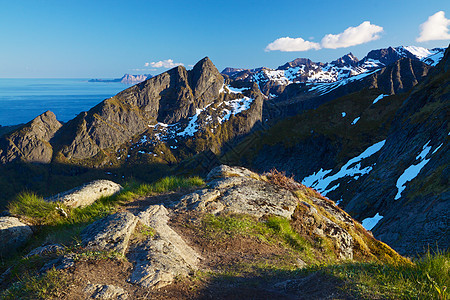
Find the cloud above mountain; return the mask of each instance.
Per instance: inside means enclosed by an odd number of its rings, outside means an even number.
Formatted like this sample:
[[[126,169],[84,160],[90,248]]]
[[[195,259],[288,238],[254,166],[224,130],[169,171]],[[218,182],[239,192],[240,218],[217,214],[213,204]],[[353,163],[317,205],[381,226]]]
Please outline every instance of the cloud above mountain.
[[[150,66],[154,68],[172,68],[180,65],[182,66],[185,64],[181,63],[175,63],[172,59],[168,59],[166,60],[159,61],[157,62],[145,63],[145,67],[149,67]]]
[[[372,24],[367,20],[356,27],[350,27],[345,30],[341,33],[335,35],[331,34],[325,35],[322,39],[321,44],[323,48],[329,48],[333,49],[340,48],[344,48],[357,45],[366,43],[380,38],[379,34],[383,31],[383,27]]]
[[[320,44],[314,42],[306,41],[302,38],[298,38],[282,37],[269,44],[266,48],[265,51],[275,51],[277,50],[285,52],[304,51],[310,50],[313,49],[317,50],[321,48]]]
[[[320,44],[318,43],[307,41],[301,38],[295,38],[285,37],[277,39],[273,42],[266,46],[265,51],[281,51],[286,52],[301,51],[305,51],[313,49],[318,50],[322,48],[336,49],[337,48],[344,48],[366,43],[380,38],[380,33],[383,32],[383,27],[372,24],[367,20],[356,27],[349,27],[339,34],[328,34],[323,37]]]
[[[445,11],[439,11],[428,18],[426,22],[422,23],[420,26],[420,34],[416,41],[419,42],[424,42],[434,40],[443,40],[450,39],[449,26],[450,28],[450,20],[445,17]]]

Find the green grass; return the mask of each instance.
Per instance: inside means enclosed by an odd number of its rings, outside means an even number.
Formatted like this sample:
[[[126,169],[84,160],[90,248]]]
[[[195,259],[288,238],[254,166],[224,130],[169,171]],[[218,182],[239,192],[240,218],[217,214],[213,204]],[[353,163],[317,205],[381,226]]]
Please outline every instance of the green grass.
[[[63,295],[65,290],[69,287],[70,283],[67,274],[63,272],[54,270],[51,270],[41,276],[33,276],[25,275],[22,280],[0,294],[0,299],[59,299]]]
[[[172,176],[163,178],[151,184],[142,184],[132,183],[126,184],[123,190],[118,194],[113,196],[101,198],[91,205],[72,209],[63,205],[62,203],[54,202],[47,202],[42,198],[33,193],[26,192],[22,193],[13,201],[8,206],[10,213],[23,217],[38,225],[57,226],[61,225],[87,223],[111,213],[120,205],[138,198],[148,196],[204,185],[204,181],[198,177],[193,177],[185,178]],[[60,213],[57,208],[63,209],[67,213],[67,217]]]
[[[46,222],[50,221],[56,213],[56,208],[58,204],[54,202],[47,202],[32,192],[23,192],[17,196],[16,200],[10,203],[8,206],[10,213],[17,215],[24,216],[31,219],[40,220]]]
[[[300,274],[307,274],[313,272],[323,272],[336,277],[342,280],[346,283],[345,288],[358,298],[369,299],[449,299],[450,273],[450,252],[430,254],[429,252],[421,258],[416,260],[414,264],[400,264],[378,263],[350,262],[328,265],[318,265],[310,267],[300,271]]]
[[[293,230],[290,223],[286,218],[274,216],[270,216],[264,220],[260,221],[252,217],[244,215],[238,215],[222,216],[206,215],[202,221],[202,230],[209,239],[213,239],[217,241],[222,239],[231,238],[238,235],[243,236],[253,236],[264,242],[271,244],[279,245],[288,250],[293,254],[298,255],[308,263],[317,262],[317,256],[314,252],[314,246],[309,242]]]

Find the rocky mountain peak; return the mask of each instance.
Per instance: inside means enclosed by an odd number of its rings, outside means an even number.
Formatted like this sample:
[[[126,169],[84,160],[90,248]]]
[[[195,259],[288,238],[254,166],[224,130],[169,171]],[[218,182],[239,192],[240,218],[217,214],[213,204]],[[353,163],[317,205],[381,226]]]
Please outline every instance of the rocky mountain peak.
[[[295,67],[304,65],[308,67],[315,63],[310,60],[311,59],[303,58],[298,58],[294,60],[283,65],[278,67],[277,70],[287,70],[287,69]]]
[[[221,89],[224,82],[224,78],[223,77],[208,57],[205,57],[196,64],[190,72],[189,70],[190,85],[193,91],[194,96],[199,102],[199,109],[210,103],[206,103],[206,101],[211,100],[217,98],[220,89]]]
[[[351,66],[353,67],[357,65],[358,61],[359,61],[357,57],[355,56],[351,53],[351,52],[341,57],[336,60],[330,63],[338,67]]]
[[[0,162],[5,163],[10,162],[18,159],[29,162],[36,162],[47,163],[51,161],[53,150],[49,142],[50,140],[61,127],[62,125],[56,118],[55,114],[50,111],[46,111],[19,129],[8,135],[4,136],[0,142]]]
[[[386,66],[392,63],[393,63],[401,58],[401,55],[392,47],[388,47],[390,48],[383,49],[379,49],[370,51],[364,59],[364,60],[371,59],[380,62]]]

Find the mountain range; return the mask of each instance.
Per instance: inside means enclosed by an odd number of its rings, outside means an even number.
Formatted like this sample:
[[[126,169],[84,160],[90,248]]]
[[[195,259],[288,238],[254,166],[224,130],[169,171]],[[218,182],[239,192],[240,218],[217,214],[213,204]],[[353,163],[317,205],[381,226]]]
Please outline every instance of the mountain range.
[[[0,184],[4,187],[4,203],[25,188],[35,190],[45,195],[67,189],[90,177],[123,180],[133,177],[139,180],[149,180],[164,174],[205,174],[221,163],[244,166],[262,172],[275,168],[314,188],[337,203],[359,221],[370,223],[372,232],[402,254],[412,255],[423,252],[428,246],[449,248],[448,134],[449,92],[449,50],[438,48],[429,50],[417,47],[393,47],[371,51],[361,61],[350,53],[330,63],[317,63],[303,57],[287,63],[274,70],[269,68],[245,69],[227,68],[220,73],[209,58],[202,59],[190,71],[180,66],[135,85],[104,101],[65,124],[60,123],[52,112],[46,112],[18,129],[0,137]],[[9,182],[16,177],[14,185]]]

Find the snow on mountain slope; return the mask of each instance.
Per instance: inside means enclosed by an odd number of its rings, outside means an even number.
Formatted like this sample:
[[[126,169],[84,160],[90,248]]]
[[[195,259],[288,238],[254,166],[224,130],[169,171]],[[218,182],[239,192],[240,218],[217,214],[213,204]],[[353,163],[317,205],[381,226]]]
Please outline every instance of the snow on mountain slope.
[[[233,80],[242,81],[256,82],[264,94],[270,98],[276,97],[277,93],[273,87],[276,86],[286,86],[292,83],[298,83],[319,84],[316,90],[322,90],[322,94],[326,93],[334,89],[334,86],[323,86],[324,83],[334,83],[341,82],[338,86],[348,83],[346,80],[362,74],[368,74],[404,57],[421,61],[429,65],[435,66],[442,58],[445,50],[444,48],[427,49],[422,47],[412,46],[401,46],[394,48],[380,49],[372,51],[360,61],[350,53],[330,63],[313,62],[308,59],[297,59],[275,69],[265,68],[260,68],[251,70],[241,69],[232,69],[240,72],[228,72],[228,68],[224,70]],[[358,80],[358,77],[353,80]]]

